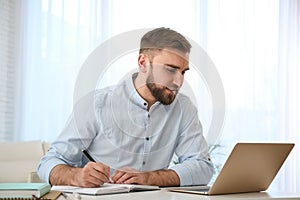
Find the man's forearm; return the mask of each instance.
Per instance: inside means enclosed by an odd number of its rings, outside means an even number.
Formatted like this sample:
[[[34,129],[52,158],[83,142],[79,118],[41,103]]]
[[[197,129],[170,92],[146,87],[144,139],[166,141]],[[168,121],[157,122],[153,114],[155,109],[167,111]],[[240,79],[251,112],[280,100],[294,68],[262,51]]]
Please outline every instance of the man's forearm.
[[[166,170],[159,170],[150,172],[146,172],[150,174],[149,177],[149,185],[167,186],[179,186],[180,184],[180,179],[176,172],[173,170],[170,169]]]
[[[52,169],[49,179],[51,184],[52,185],[77,185],[75,181],[75,174],[81,169],[61,164],[56,166]]]
[[[172,169],[143,172],[130,167],[125,167],[115,171],[111,178],[114,183],[123,184],[121,183],[130,184],[152,185],[161,186],[179,186],[180,184],[180,179],[176,172]]]
[[[166,170],[160,170],[148,172],[140,173],[133,173],[136,175],[140,175],[145,174],[144,178],[139,179],[138,184],[154,185],[161,186],[178,186],[180,185],[180,181],[179,177],[175,171],[170,169]],[[79,176],[75,175],[80,173],[81,168],[78,168],[65,165],[61,164],[62,165],[58,165],[53,168],[50,174],[50,183],[53,185],[80,185],[76,179],[76,177],[81,177]]]
[[[52,170],[50,174],[50,183],[53,185],[71,185],[83,187],[98,187],[109,181],[109,179],[110,167],[102,163],[88,162],[83,168],[75,167],[64,165],[63,164],[55,166]]]

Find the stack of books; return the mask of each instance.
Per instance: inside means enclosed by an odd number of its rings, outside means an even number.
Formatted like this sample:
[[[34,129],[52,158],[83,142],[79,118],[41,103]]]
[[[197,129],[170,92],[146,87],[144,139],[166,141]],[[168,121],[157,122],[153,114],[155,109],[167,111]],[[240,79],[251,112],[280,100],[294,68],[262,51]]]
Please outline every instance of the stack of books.
[[[0,199],[29,199],[33,198],[34,199],[43,197],[46,194],[50,191],[51,187],[48,183],[0,183]]]

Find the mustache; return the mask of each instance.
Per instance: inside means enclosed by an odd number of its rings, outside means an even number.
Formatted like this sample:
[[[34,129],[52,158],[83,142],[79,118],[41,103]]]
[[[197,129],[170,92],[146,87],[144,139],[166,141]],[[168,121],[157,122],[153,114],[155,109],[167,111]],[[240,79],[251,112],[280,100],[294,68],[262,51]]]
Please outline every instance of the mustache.
[[[178,93],[180,88],[178,87],[169,87],[165,86],[165,88],[170,90],[174,92],[176,95]]]

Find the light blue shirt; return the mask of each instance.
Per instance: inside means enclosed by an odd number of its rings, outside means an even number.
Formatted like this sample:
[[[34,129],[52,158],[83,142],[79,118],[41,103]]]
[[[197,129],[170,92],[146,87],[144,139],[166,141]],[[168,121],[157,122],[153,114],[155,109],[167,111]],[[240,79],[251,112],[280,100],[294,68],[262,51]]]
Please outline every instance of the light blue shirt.
[[[133,84],[136,74],[131,78],[117,85],[103,89],[97,90],[92,94],[86,96],[75,106],[73,112],[64,129],[56,141],[52,143],[50,148],[46,155],[42,158],[38,167],[38,173],[41,179],[49,182],[49,175],[54,166],[61,164],[66,164],[72,166],[83,167],[88,161],[82,154],[82,149],[87,149],[91,156],[98,162],[103,162],[111,167],[111,174],[114,170],[127,166],[134,168],[141,171],[150,171],[164,169],[173,169],[178,175],[180,179],[180,185],[200,185],[207,184],[210,180],[213,174],[213,165],[209,157],[208,146],[202,133],[202,127],[198,118],[197,110],[187,96],[179,93],[172,104],[168,105],[164,105],[158,102],[152,105],[149,111],[147,109],[147,103],[144,99],[140,97]],[[178,164],[172,165],[172,160],[174,153],[178,158]]]

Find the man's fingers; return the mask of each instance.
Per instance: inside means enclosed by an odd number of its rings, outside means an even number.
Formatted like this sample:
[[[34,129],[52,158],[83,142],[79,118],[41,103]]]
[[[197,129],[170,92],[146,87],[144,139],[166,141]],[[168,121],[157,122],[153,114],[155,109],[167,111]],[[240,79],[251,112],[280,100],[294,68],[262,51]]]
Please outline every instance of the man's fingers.
[[[86,164],[84,168],[86,168],[88,172],[89,171],[92,172],[90,171],[99,172],[97,173],[102,174],[108,178],[110,175],[110,167],[102,163],[101,163],[90,162]],[[97,175],[93,175],[96,176],[97,178]]]
[[[104,184],[105,182],[109,182],[110,167],[102,163],[98,163],[90,162],[86,164],[82,170],[82,182],[84,186],[93,187],[99,186]]]
[[[132,180],[128,183],[135,183],[133,182],[137,180],[136,179],[139,175],[139,173],[131,173],[121,172],[123,173],[119,173],[117,177],[118,178],[113,179],[115,183],[120,183],[120,184],[128,182],[131,178]]]
[[[120,183],[118,182],[119,180],[125,173],[122,171],[116,170],[118,171],[114,171],[116,172],[111,176],[111,180],[112,179],[114,183]]]
[[[78,178],[78,180],[79,186],[86,187],[95,187],[99,186],[103,184],[103,183],[104,182],[99,179],[91,175],[91,173],[86,170],[83,170],[82,168],[81,174]]]
[[[140,183],[139,183],[138,179],[139,178],[135,176],[133,177],[132,177],[128,179],[123,183],[125,184],[142,184]]]
[[[85,186],[88,187],[98,187],[104,184],[104,182],[100,179],[96,177],[94,177],[90,175],[91,176],[88,176],[85,182]]]
[[[128,179],[132,177],[132,174],[128,173],[123,173],[123,175],[115,182],[118,183],[123,183]]]
[[[99,171],[95,170],[91,170],[93,171],[90,171],[89,176],[93,177],[94,178],[99,180],[104,183],[109,181],[109,177],[103,173]]]
[[[93,163],[92,166],[94,169],[102,173],[106,176],[109,177],[110,175],[110,167],[102,163]]]

